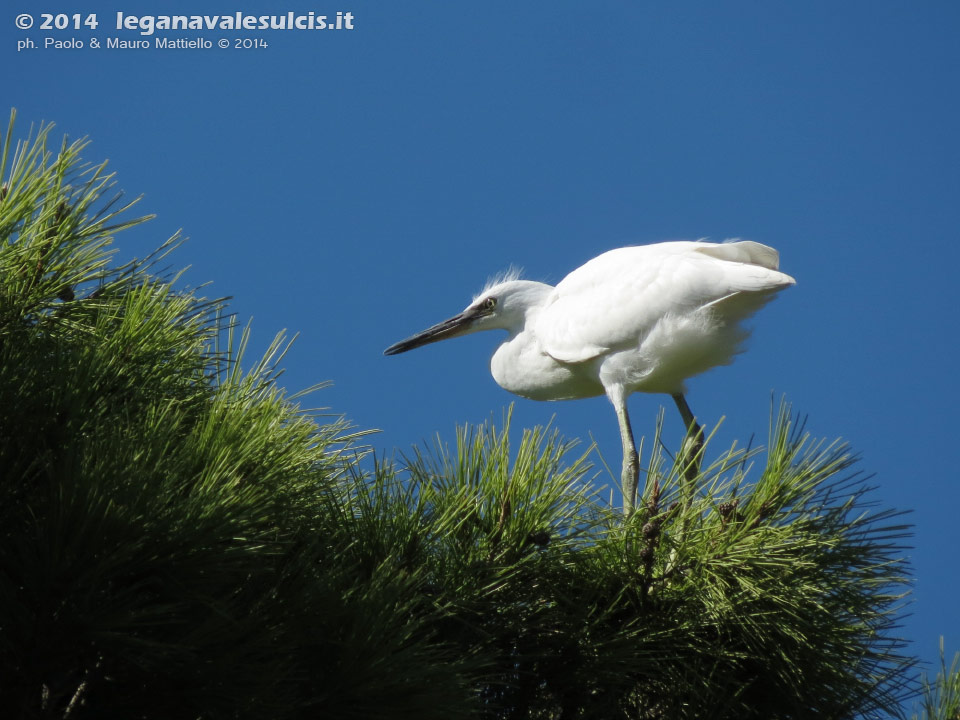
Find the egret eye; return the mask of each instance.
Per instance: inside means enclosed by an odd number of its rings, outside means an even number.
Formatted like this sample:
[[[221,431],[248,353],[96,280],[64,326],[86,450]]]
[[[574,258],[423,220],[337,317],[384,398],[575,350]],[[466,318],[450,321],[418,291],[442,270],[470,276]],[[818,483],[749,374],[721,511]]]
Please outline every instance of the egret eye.
[[[493,297],[489,297],[484,301],[483,306],[485,310],[490,311],[494,310],[497,304],[497,299]]]

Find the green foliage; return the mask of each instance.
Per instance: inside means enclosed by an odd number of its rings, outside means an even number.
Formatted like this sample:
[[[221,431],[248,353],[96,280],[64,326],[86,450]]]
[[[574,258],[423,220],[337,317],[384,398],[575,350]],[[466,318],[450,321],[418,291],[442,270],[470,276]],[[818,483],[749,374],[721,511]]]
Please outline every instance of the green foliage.
[[[841,717],[893,708],[905,690],[903,673],[909,662],[899,654],[903,643],[892,636],[907,581],[902,542],[910,533],[895,511],[871,509],[867,489],[850,470],[854,461],[843,445],[815,442],[789,418],[788,406],[779,407],[758,480],[747,483],[749,465],[762,454],[731,448],[704,470],[690,488],[675,464],[668,469],[655,452],[640,512],[624,530],[637,565],[644,568],[638,589],[642,601],[659,617],[654,625],[672,630],[677,649],[668,662],[678,682],[695,667],[712,678],[695,717],[728,717],[729,709],[711,712],[725,694],[737,717]],[[684,710],[674,705],[666,715],[676,716]]]
[[[925,675],[922,679],[923,690],[921,701],[921,711],[919,715],[913,713],[912,720],[960,720],[960,653],[956,654],[949,668],[946,665],[944,651],[943,638],[941,638],[940,645],[941,666],[933,683]]]
[[[0,706],[14,718],[779,718],[876,716],[897,709],[912,662],[894,635],[907,574],[902,543],[908,532],[896,512],[874,509],[843,445],[816,443],[780,408],[766,451],[730,448],[691,481],[657,449],[646,461],[647,484],[636,513],[627,523],[603,498],[587,458],[550,428],[527,430],[511,445],[509,412],[500,423],[458,429],[453,449],[440,442],[396,462],[365,455],[345,420],[303,412],[276,384],[282,338],[249,371],[240,370],[246,334],[237,339],[222,300],[206,300],[153,273],[152,259],[111,267],[112,235],[145,219],[121,220],[130,205],[103,199],[113,180],[103,166],[80,165],[81,143],[63,143],[56,157],[47,151],[48,126],[14,148],[9,132],[3,152],[0,241]]]
[[[230,339],[224,353],[215,349],[224,329],[222,301],[207,301],[148,274],[148,262],[109,268],[110,235],[145,219],[117,222],[117,200],[97,205],[112,181],[102,167],[80,167],[78,155],[84,143],[63,144],[55,158],[46,149],[49,126],[11,153],[9,133],[3,155],[4,184],[0,215],[0,523],[0,601],[3,631],[0,643],[0,690],[4,707],[23,717],[71,715],[114,716],[192,717],[232,714],[239,705],[260,718],[285,705],[285,636],[275,589],[291,550],[306,531],[313,497],[339,475],[338,449],[348,438],[343,420],[319,426],[285,399],[263,363],[245,376],[238,371],[239,352]]]

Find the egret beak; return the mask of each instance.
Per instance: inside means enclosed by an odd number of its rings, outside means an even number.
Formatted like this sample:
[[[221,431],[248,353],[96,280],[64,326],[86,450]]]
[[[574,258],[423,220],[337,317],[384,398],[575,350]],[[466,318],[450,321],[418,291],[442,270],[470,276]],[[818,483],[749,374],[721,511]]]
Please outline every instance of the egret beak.
[[[384,351],[384,355],[393,355],[405,352],[427,344],[469,333],[473,322],[481,314],[476,307],[468,309],[453,317],[436,324],[412,336],[390,346]]]

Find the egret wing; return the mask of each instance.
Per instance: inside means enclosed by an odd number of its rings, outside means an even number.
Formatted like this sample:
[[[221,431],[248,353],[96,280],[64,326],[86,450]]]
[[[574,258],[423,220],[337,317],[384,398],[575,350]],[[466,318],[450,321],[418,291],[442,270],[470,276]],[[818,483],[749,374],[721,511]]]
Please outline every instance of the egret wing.
[[[664,316],[688,313],[712,304],[748,308],[749,304],[727,302],[741,293],[770,293],[793,283],[792,279],[776,270],[777,254],[772,248],[749,242],[719,244],[700,242],[672,242],[612,250],[597,257],[572,272],[558,284],[550,303],[541,311],[536,323],[536,333],[545,352],[558,361],[569,363],[584,362],[611,351],[637,346]]]
[[[779,270],[779,253],[773,248],[751,241],[735,241],[737,242],[714,243],[700,242],[694,243],[694,251],[722,260],[758,266],[772,270]]]

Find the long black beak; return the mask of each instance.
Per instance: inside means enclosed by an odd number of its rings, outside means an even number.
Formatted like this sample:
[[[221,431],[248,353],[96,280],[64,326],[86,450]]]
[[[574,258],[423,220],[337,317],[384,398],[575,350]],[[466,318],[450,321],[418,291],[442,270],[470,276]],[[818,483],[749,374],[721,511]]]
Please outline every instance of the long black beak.
[[[405,352],[427,344],[463,334],[478,315],[475,309],[469,309],[457,315],[432,326],[423,331],[390,346],[384,351],[384,355],[393,355]]]

